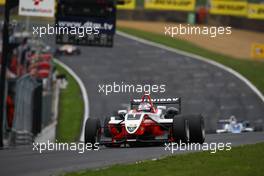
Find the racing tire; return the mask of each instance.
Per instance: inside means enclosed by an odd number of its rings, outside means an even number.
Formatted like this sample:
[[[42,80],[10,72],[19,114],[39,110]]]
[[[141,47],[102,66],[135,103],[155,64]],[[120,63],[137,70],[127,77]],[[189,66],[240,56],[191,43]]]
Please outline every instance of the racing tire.
[[[186,116],[186,121],[187,119],[189,123],[190,137],[189,142],[192,143],[196,143],[203,144],[205,139],[205,130],[204,119],[202,115],[190,115]]]
[[[185,120],[187,119],[183,117],[185,116],[176,116],[178,115],[174,116],[173,120],[173,124],[172,129],[173,137],[176,142],[187,143],[189,142],[189,136],[190,136],[188,120]]]
[[[107,137],[112,137],[110,130],[108,127],[108,124],[110,120],[110,117],[106,117],[104,121],[104,136]]]
[[[94,146],[95,143],[99,143],[100,141],[101,132],[101,128],[99,119],[93,118],[89,118],[86,120],[85,129],[85,144],[90,143]]]

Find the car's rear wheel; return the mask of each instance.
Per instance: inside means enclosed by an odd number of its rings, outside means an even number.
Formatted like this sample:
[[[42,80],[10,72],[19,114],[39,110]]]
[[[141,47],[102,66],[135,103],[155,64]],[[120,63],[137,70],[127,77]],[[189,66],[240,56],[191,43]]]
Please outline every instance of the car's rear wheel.
[[[190,115],[186,116],[186,120],[187,119],[189,123],[190,135],[190,143],[200,143],[200,144],[204,143],[205,137],[205,130],[204,119],[202,115]]]
[[[88,118],[86,121],[85,128],[85,144],[90,143],[94,145],[95,143],[99,143],[100,142],[101,134],[101,127],[99,119],[92,118]]]
[[[174,116],[173,121],[173,125],[172,129],[173,137],[176,142],[188,143],[190,134],[189,133],[189,126],[188,121],[183,117],[185,116],[176,116],[178,115]]]
[[[110,117],[106,117],[104,121],[104,136],[107,137],[112,137],[110,130],[108,126],[109,120],[110,122]]]

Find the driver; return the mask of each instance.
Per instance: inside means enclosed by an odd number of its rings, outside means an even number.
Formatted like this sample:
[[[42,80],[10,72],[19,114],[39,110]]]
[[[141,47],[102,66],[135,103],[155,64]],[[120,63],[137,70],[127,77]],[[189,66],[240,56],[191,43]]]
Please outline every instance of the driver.
[[[146,102],[144,102],[140,103],[140,105],[138,107],[138,111],[151,112],[151,107],[150,103]]]
[[[237,123],[237,121],[236,117],[232,115],[230,118],[230,123],[235,124]]]

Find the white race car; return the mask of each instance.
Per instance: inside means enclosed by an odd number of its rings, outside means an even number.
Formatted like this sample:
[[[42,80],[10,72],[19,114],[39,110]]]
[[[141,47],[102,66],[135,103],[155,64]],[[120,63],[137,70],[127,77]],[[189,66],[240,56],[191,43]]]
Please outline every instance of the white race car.
[[[217,128],[216,133],[239,133],[246,132],[261,131],[260,123],[259,125],[255,127],[251,127],[251,126],[249,121],[238,121],[235,116],[232,116],[228,119],[223,119],[218,121],[217,126],[218,124],[218,130]]]
[[[55,54],[55,56],[66,55],[79,55],[81,54],[81,50],[77,47],[72,45],[64,45],[56,49]]]

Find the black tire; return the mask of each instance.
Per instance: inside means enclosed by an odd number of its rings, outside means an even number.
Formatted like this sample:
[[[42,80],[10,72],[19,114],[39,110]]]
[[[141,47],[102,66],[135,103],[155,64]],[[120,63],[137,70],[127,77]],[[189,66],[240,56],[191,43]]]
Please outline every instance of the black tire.
[[[190,137],[189,143],[190,142],[191,143],[200,143],[200,144],[204,143],[205,137],[205,130],[204,119],[202,115],[190,115],[186,116],[186,120],[187,119],[189,123]]]
[[[95,143],[99,143],[100,141],[100,137],[101,131],[100,133],[101,128],[99,119],[92,118],[88,118],[86,121],[85,128],[85,144],[90,143],[94,145]]]
[[[173,133],[173,137],[176,142],[188,143],[189,139],[189,126],[188,122],[184,117],[184,116],[179,115],[181,116],[174,116],[173,121],[173,125],[172,129]]]
[[[108,124],[110,120],[110,117],[106,117],[104,121],[104,136],[107,137],[112,137],[111,133],[108,127]]]

